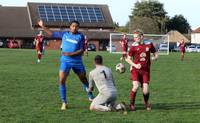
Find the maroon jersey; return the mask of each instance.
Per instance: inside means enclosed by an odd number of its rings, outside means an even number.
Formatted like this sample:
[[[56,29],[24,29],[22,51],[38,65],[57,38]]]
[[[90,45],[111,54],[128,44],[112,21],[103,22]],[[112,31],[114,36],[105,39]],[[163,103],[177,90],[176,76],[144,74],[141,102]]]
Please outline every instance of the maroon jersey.
[[[35,39],[37,40],[37,46],[35,47],[40,48],[41,48],[43,43],[43,36],[42,35],[38,35]]]
[[[185,43],[183,42],[179,44],[180,50],[182,52],[186,51],[185,50]]]
[[[152,43],[150,42],[145,43],[143,44],[139,44],[136,42],[134,42],[130,49],[129,54],[129,56],[134,57],[134,61],[132,61],[136,64],[141,64],[141,70],[144,70],[149,71],[150,67],[150,53],[155,53],[156,51],[156,50]],[[133,69],[137,69],[135,68],[133,67]]]
[[[128,46],[128,42],[126,38],[124,38],[119,42],[121,42],[122,50],[122,52],[127,52]]]

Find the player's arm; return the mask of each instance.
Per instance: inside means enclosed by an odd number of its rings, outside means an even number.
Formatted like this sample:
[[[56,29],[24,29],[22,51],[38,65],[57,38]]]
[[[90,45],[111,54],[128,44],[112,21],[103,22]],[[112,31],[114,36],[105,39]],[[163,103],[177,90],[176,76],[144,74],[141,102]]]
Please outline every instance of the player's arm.
[[[151,42],[151,49],[150,50],[152,54],[153,52],[153,57],[151,59],[152,61],[156,61],[158,58],[158,53],[155,48],[153,44]]]
[[[94,81],[92,77],[91,73],[89,73],[89,90],[90,92],[93,91],[94,87]]]
[[[113,76],[111,68],[110,70],[113,82],[113,85],[116,86],[114,77]]]
[[[50,36],[54,35],[53,34],[53,32],[51,30],[44,26],[44,24],[42,20],[41,19],[38,23],[39,26]]]
[[[63,55],[68,56],[73,56],[82,55],[84,51],[85,50],[82,49],[78,50],[74,52],[62,52]]]
[[[153,57],[151,59],[152,61],[156,61],[158,58],[158,52],[154,52],[156,53],[153,53]]]
[[[132,61],[132,57],[128,55],[126,59],[125,59],[128,64],[129,62],[129,64],[137,69],[140,69],[141,67],[141,65],[140,64],[136,64]]]

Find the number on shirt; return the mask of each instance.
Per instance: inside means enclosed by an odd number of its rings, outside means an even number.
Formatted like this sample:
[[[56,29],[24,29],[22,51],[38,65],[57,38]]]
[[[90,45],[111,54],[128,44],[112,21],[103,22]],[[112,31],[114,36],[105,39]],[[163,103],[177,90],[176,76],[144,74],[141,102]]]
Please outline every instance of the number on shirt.
[[[105,79],[107,79],[107,76],[104,70],[101,72],[100,73],[104,74]]]
[[[146,59],[146,53],[144,52],[143,51],[140,55],[140,61],[145,61]]]

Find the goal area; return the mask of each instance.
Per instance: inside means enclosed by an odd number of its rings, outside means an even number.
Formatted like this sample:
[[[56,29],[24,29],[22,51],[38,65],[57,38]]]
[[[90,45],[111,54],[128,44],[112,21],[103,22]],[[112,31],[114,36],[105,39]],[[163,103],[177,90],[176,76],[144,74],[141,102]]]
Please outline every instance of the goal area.
[[[169,53],[169,39],[168,35],[152,34],[144,34],[144,41],[147,41],[152,42],[159,54],[160,55],[168,55]],[[122,39],[123,33],[110,33],[110,40],[109,45],[107,49],[110,53],[122,53],[122,50],[120,42]],[[126,37],[128,41],[128,50],[129,50],[133,43],[134,42],[133,38],[133,34],[126,34]]]

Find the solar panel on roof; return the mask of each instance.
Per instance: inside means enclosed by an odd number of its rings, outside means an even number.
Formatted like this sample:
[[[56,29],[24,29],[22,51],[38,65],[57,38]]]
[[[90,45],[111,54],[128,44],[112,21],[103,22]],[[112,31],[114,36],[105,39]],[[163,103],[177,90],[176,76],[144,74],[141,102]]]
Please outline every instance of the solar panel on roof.
[[[104,18],[101,9],[96,7],[86,7],[72,6],[72,7],[61,5],[40,5],[39,4],[38,9],[39,18],[43,20],[43,21],[52,22],[69,22],[75,20],[77,20],[81,22],[103,22],[104,20]]]

